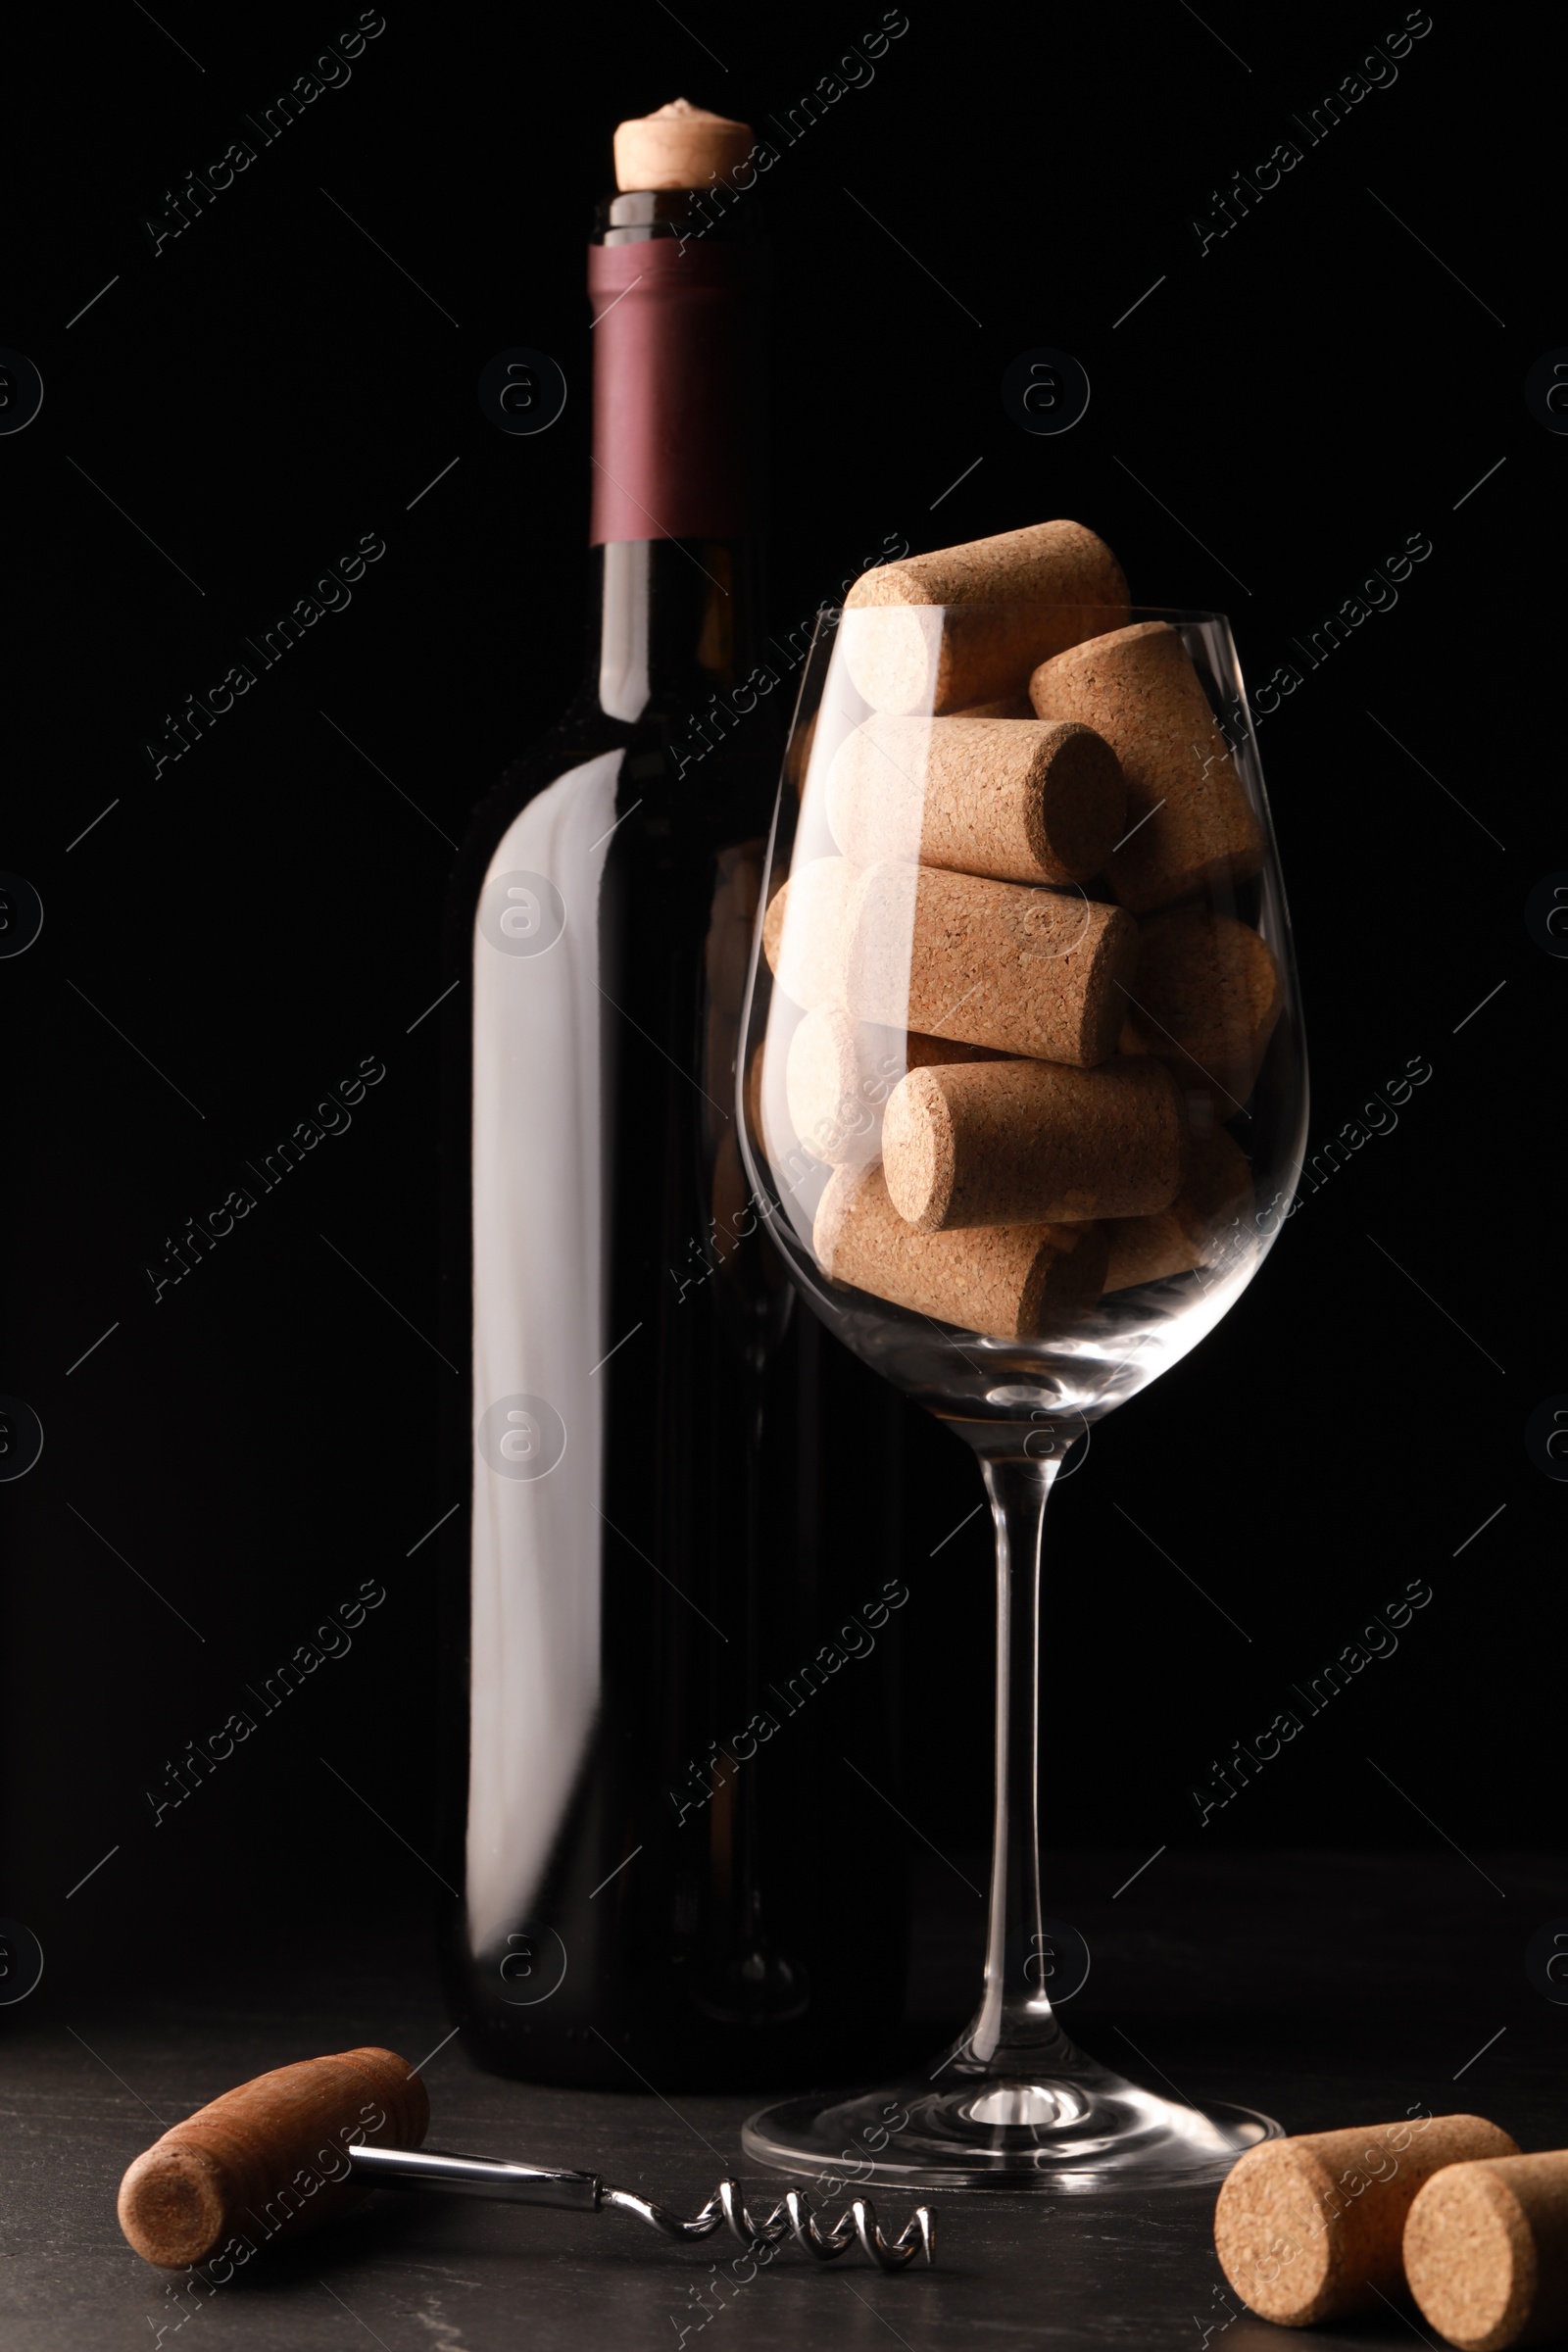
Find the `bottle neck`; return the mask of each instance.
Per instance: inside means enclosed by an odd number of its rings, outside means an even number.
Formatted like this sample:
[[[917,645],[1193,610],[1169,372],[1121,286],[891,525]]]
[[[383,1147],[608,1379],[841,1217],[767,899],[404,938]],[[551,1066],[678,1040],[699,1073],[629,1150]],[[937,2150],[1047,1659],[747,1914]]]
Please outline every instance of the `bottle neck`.
[[[603,210],[588,258],[594,351],[591,543],[595,552],[590,683],[607,714],[624,721],[660,716],[675,723],[747,675],[754,660],[759,624],[752,503],[754,462],[747,340],[755,330],[753,256],[748,241],[694,231],[688,194],[665,192],[612,198]]]
[[[591,685],[605,713],[625,722],[651,716],[677,722],[743,679],[753,666],[759,633],[754,556],[747,540],[655,540],[612,541],[596,549],[590,614]]]

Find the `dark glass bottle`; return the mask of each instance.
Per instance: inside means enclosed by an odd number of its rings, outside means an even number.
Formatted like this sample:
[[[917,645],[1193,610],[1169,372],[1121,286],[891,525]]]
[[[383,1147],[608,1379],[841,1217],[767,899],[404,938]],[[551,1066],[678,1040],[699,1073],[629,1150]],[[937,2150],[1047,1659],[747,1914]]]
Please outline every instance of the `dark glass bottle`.
[[[547,741],[506,772],[461,854],[451,906],[447,1026],[445,1349],[463,1372],[449,1460],[466,1505],[445,1530],[448,1876],[464,1890],[446,1952],[454,2007],[480,2063],[537,2080],[662,2089],[816,2078],[864,2053],[865,2010],[886,2013],[907,1947],[896,1820],[845,1771],[843,1759],[889,1788],[890,1663],[902,1605],[880,1390],[791,1303],[748,1198],[736,1127],[736,1060],[761,861],[793,683],[784,661],[761,654],[750,479],[759,354],[756,250],[746,233],[690,235],[686,196],[624,193],[602,206],[589,260],[595,353],[592,638],[584,691]]]

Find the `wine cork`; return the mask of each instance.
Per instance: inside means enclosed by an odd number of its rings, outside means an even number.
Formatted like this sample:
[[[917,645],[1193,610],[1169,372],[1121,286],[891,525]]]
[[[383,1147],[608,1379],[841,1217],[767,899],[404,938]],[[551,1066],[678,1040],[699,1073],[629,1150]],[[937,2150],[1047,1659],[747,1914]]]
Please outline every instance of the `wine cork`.
[[[1114,753],[1091,730],[1073,723],[958,716],[936,719],[877,715],[847,736],[829,767],[825,801],[828,824],[842,853],[863,866],[888,856],[1018,883],[1072,884],[1098,873],[1122,829],[1126,796]]]
[[[1222,1121],[1247,1103],[1283,1006],[1283,983],[1278,963],[1260,934],[1230,916],[1183,907],[1141,924],[1137,971],[1123,1000],[1136,1048],[1168,1060],[1184,1087],[1210,1093]]]
[[[1183,1170],[1183,1122],[1178,1089],[1164,1065],[1147,1056],[1084,1070],[1030,1059],[917,1069],[902,1080],[889,1102],[883,1128],[883,1157],[888,1195],[901,1216],[918,1233],[1153,1214],[1168,1207],[1177,1195]]]
[[[848,904],[861,870],[844,858],[826,858],[801,862],[770,902],[763,920],[762,945],[769,967],[783,994],[808,1011],[833,998],[839,986]]]
[[[1558,2341],[1568,2329],[1568,2150],[1457,2163],[1435,2175],[1418,2192],[1403,2228],[1403,2263],[1406,2281],[1424,2317],[1459,2352],[1503,2352],[1504,2347]]]
[[[1026,691],[1030,674],[1041,662],[1085,638],[1122,627],[1129,613],[1127,584],[1111,551],[1092,532],[1074,521],[1054,520],[879,566],[859,576],[848,592],[840,637],[854,685],[874,710],[903,713],[945,713]]]
[[[912,1234],[892,1205],[880,1165],[862,1169],[840,1167],[829,1181],[817,1210],[812,1241],[822,1271],[831,1281],[865,1291],[941,1323],[1004,1340],[1038,1338],[1098,1298],[1108,1251],[1102,1230],[1094,1224],[1024,1224],[928,1236]]]
[[[118,2215],[126,2239],[145,2260],[171,2269],[200,2262],[234,2235],[253,2243],[286,2229],[290,2235],[343,2213],[368,2192],[351,2179],[346,2148],[360,2138],[405,2149],[417,2148],[428,2126],[429,2104],[424,2082],[398,2054],[374,2046],[276,2068],[224,2094],[170,2130],[128,2167],[119,2190]]]
[[[1212,1126],[1206,1137],[1189,1139],[1187,1165],[1180,1194],[1170,1206],[1159,1213],[1112,1221],[1107,1227],[1109,1257],[1105,1280],[1106,1295],[1197,1269],[1215,1256],[1220,1234],[1252,1204],[1250,1164],[1224,1127]]]
[[[861,1164],[878,1155],[885,1105],[905,1071],[933,1064],[995,1058],[986,1048],[854,1020],[836,1005],[822,1004],[800,1021],[791,1040],[786,1069],[786,1092],[790,1117],[802,1146],[809,1155],[828,1165]]]
[[[1105,737],[1121,762],[1127,793],[1126,831],[1106,869],[1117,899],[1136,912],[1149,911],[1199,890],[1247,879],[1262,864],[1262,832],[1196,670],[1175,628],[1154,620],[1115,629],[1049,659],[1031,675],[1031,700],[1039,716],[1078,719]]]
[[[749,158],[755,143],[753,130],[748,124],[713,115],[679,97],[649,116],[620,122],[612,136],[616,187],[620,191],[706,189],[715,175],[722,177]]]
[[[1097,905],[1077,893],[1060,893],[884,859],[860,873],[845,905],[840,1000],[855,1017],[1082,1067],[1103,1061],[1112,1051],[1137,955],[1136,926],[1123,908]]]
[[[1401,2289],[1401,2233],[1417,2192],[1441,2167],[1499,2156],[1518,2156],[1517,2145],[1505,2132],[1478,2117],[1460,2115],[1383,2124],[1261,2143],[1242,2156],[1219,2191],[1215,2217],[1215,2246],[1228,2282],[1256,2314],[1278,2324],[1302,2327],[1383,2307],[1380,2298],[1397,2298]]]

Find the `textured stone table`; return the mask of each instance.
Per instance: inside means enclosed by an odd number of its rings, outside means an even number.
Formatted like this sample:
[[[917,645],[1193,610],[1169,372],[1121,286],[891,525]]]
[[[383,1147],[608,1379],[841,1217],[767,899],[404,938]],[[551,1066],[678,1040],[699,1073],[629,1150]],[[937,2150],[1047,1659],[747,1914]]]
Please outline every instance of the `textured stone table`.
[[[375,2196],[342,2226],[255,2260],[224,2288],[192,2299],[141,2263],[120,2237],[113,2201],[122,2169],[160,2130],[240,2080],[295,2057],[378,2040],[417,2061],[449,2033],[422,1930],[368,1945],[226,1963],[170,1960],[161,1988],[48,1986],[0,2016],[4,2182],[0,2312],[5,2340],[34,2351],[179,2343],[182,2349],[384,2346],[386,2352],[565,2346],[788,2348],[955,2345],[1194,2347],[1217,2328],[1228,2352],[1321,2340],[1350,2351],[1431,2337],[1400,2314],[1304,2338],[1232,2313],[1209,2242],[1212,2190],[1077,2197],[940,2196],[938,2268],[885,2278],[854,2255],[821,2269],[792,2248],[743,2285],[726,2236],[690,2248],[663,2243],[631,2219],[517,2209],[417,2194]],[[1065,2014],[1087,2047],[1153,2082],[1258,2105],[1297,2131],[1396,2116],[1414,2103],[1489,2114],[1532,2148],[1568,2141],[1562,2063],[1568,2017],[1527,1984],[1523,1950],[1531,1931],[1568,1909],[1562,1867],[1520,1857],[1170,1854],[1111,1899],[1142,1855],[1066,1855],[1056,1864],[1054,1910],[1083,1930],[1094,1955],[1090,1984]],[[506,2082],[471,2069],[458,2037],[428,2062],[435,2144],[585,2167],[662,2201],[695,2206],[739,2160],[739,2124],[760,2099],[571,2093]],[[961,2025],[980,1921],[968,1895],[934,1864],[908,2018],[910,2063]],[[876,2199],[896,2228],[914,2199],[897,2190]]]

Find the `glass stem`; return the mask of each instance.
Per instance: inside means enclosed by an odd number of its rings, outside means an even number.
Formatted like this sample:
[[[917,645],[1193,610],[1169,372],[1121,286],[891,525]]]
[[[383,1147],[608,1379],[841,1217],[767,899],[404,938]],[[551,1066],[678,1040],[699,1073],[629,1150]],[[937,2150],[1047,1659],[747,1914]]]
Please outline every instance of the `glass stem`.
[[[1039,1834],[1041,1558],[1045,1508],[1057,1465],[1054,1459],[990,1459],[981,1463],[997,1533],[996,1805],[984,1992],[980,2008],[964,2038],[965,2074],[979,2068],[993,2075],[1030,2072],[1044,2060],[1072,2052],[1043,1985],[1049,1968],[1041,1899]]]

